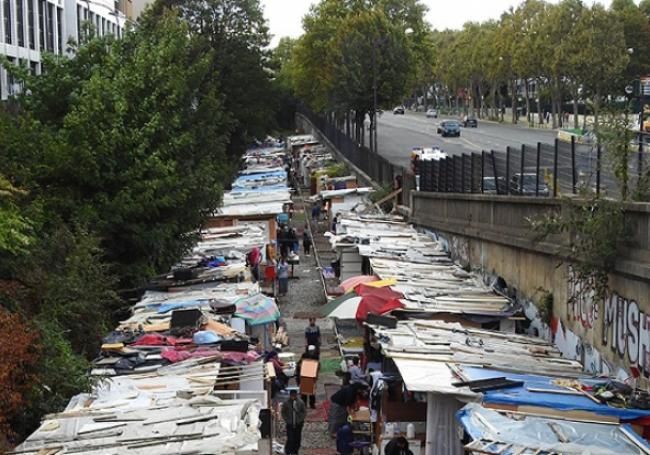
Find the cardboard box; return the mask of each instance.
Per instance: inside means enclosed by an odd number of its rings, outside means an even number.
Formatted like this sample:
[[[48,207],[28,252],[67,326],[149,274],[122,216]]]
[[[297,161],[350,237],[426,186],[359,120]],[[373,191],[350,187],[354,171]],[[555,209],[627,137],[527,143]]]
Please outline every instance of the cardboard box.
[[[318,372],[319,364],[318,360],[306,359],[302,361],[300,371],[301,374],[300,379],[300,393],[304,395],[314,395],[315,393]]]

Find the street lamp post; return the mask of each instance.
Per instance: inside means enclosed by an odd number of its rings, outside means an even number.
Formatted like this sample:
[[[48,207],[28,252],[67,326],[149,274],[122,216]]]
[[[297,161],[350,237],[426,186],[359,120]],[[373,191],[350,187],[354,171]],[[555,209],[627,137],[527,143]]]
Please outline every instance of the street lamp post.
[[[378,148],[377,147],[377,97],[377,73],[376,56],[379,40],[375,39],[373,42],[372,65],[373,67],[373,111],[371,117],[371,133],[370,137],[371,143],[371,151],[377,153]]]

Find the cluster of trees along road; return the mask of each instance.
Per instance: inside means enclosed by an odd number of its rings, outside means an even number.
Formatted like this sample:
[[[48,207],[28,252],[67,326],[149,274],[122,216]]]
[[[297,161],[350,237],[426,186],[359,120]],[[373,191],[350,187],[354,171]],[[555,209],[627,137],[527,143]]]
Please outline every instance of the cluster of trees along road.
[[[408,97],[419,96],[425,106],[440,103],[472,109],[479,115],[498,117],[505,105],[512,107],[514,123],[518,120],[517,109],[524,108],[530,118],[532,112],[552,111],[552,124],[557,127],[561,113],[571,111],[577,129],[579,108],[597,117],[608,101],[624,95],[624,88],[633,80],[650,73],[650,0],[642,0],[638,6],[631,0],[614,0],[608,9],[599,4],[589,5],[579,0],[564,0],[553,4],[538,0],[528,0],[502,14],[499,20],[465,24],[462,30],[431,30],[423,19],[426,9],[418,0],[322,0],[304,19],[305,34],[297,40],[283,39],[274,54],[281,69],[278,76],[286,88],[317,111],[337,112],[341,121],[349,121],[348,113],[354,112],[352,119],[358,126],[367,113],[372,115],[375,75],[377,82],[377,99],[380,107],[389,108]]]

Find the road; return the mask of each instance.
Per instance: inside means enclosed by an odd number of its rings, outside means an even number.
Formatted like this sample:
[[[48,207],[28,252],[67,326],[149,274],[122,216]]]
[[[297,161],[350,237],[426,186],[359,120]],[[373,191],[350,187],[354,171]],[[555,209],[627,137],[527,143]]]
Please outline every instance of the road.
[[[461,138],[442,138],[437,132],[437,126],[445,118],[428,119],[421,113],[412,113],[408,112],[404,115],[394,115],[390,112],[386,112],[379,118],[378,127],[378,133],[379,153],[394,163],[408,168],[410,153],[413,147],[424,146],[438,146],[450,155],[494,150],[500,152],[504,152],[507,146],[519,147],[523,144],[534,145],[539,142],[553,143],[557,133],[551,130],[534,129],[479,121],[478,128],[462,128]]]

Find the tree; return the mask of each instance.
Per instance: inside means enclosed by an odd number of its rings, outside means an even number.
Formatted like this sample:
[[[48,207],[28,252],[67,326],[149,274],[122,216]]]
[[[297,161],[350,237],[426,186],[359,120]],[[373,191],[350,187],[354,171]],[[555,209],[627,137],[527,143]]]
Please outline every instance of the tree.
[[[650,3],[646,2],[644,7],[643,1],[638,7],[632,2],[618,1],[612,3],[611,8],[615,16],[622,25],[625,38],[625,42],[626,48],[630,49],[631,54],[627,68],[624,74],[624,79],[628,82],[641,76],[650,74],[650,16],[646,11],[650,11]]]
[[[155,23],[145,23],[119,41],[104,39],[91,43],[79,53],[80,61],[63,59],[49,61],[50,72],[25,78],[25,86],[32,96],[21,98],[22,113],[16,118],[6,118],[1,127],[0,147],[5,153],[0,169],[18,180],[29,193],[30,200],[41,204],[47,217],[43,224],[56,228],[59,221],[94,234],[99,238],[107,261],[115,265],[122,285],[129,286],[168,268],[191,243],[192,238],[185,234],[200,227],[204,215],[219,205],[221,185],[230,172],[224,148],[232,125],[220,101],[220,91],[211,83],[210,56],[196,48],[185,25],[172,14]],[[58,98],[50,97],[49,91],[60,79],[78,81]]]
[[[267,134],[274,115],[273,109],[274,101],[269,95],[273,93],[269,74],[267,70],[268,52],[265,50],[269,43],[268,29],[259,0],[191,0],[187,1],[173,0],[161,0],[143,21],[154,24],[169,10],[178,11],[182,19],[187,22],[191,34],[197,38],[201,55],[209,56],[210,76],[205,83],[219,90],[225,111],[231,114],[230,135],[226,144],[231,159],[237,159],[254,137],[262,137]]]
[[[10,448],[17,435],[12,426],[13,421],[24,409],[27,403],[26,396],[37,380],[36,367],[39,355],[38,348],[38,333],[19,316],[0,308],[0,427],[0,449],[5,450]]]
[[[599,5],[595,4],[582,15],[576,27],[576,38],[573,42],[578,45],[573,49],[571,62],[575,72],[575,80],[582,85],[584,92],[591,97],[594,110],[596,128],[598,127],[599,109],[604,96],[621,92],[620,87],[625,85],[623,75],[629,61],[622,24],[616,20],[616,16]],[[577,128],[577,106],[575,112],[575,123]],[[578,96],[574,95],[574,99]]]
[[[5,177],[0,174],[0,252],[15,254],[26,251],[28,247],[33,241],[31,235],[31,227],[29,222],[19,211],[14,201],[16,197],[23,196],[25,192],[14,187]]]

